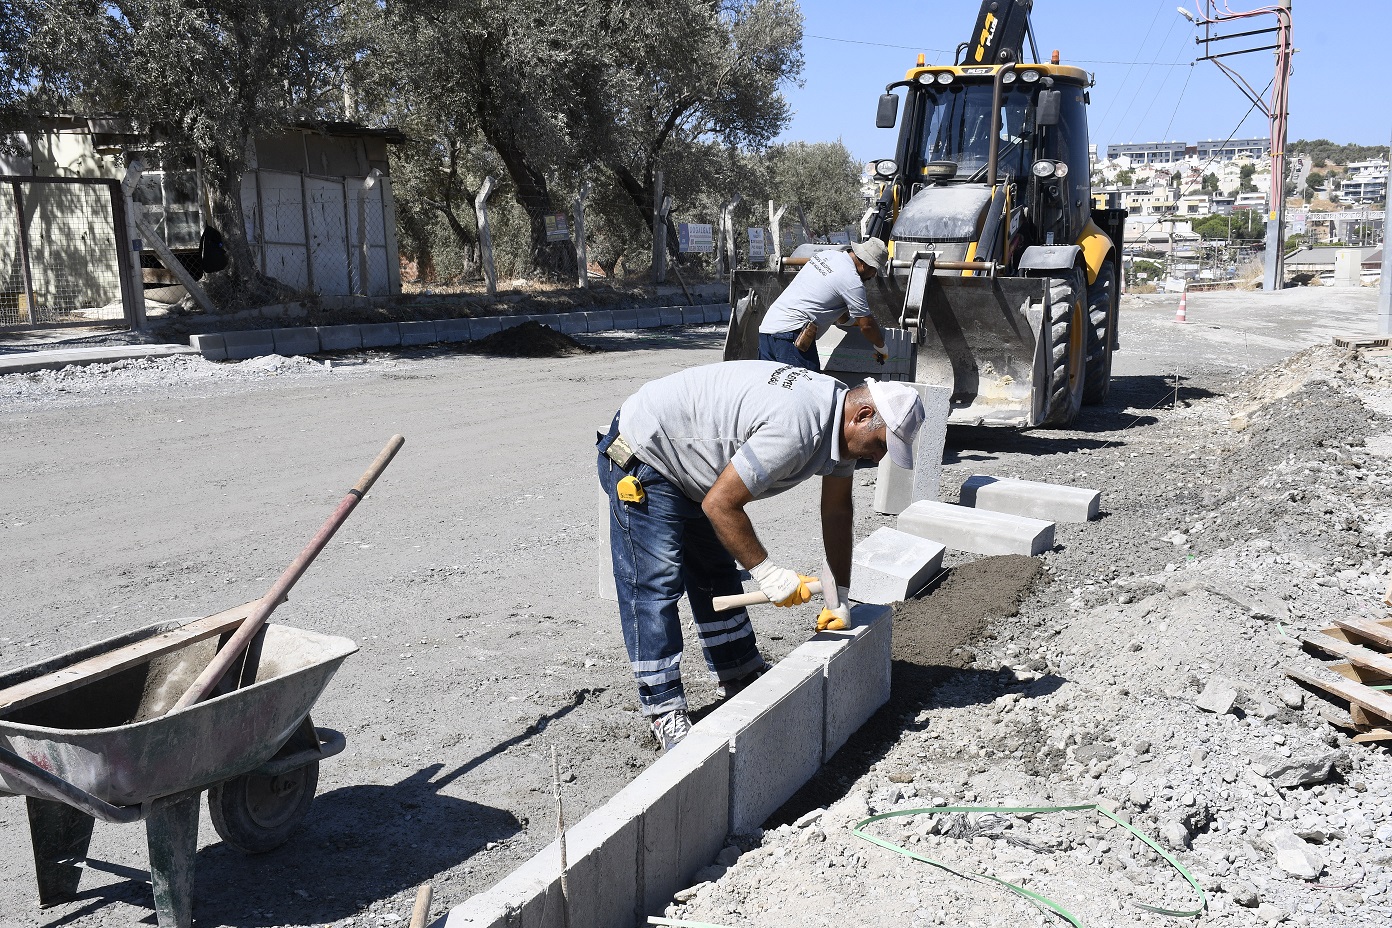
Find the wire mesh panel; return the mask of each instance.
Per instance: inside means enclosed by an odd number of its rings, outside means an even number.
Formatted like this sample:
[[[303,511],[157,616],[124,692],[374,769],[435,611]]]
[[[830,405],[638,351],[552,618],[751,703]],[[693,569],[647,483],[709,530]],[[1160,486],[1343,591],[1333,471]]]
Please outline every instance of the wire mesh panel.
[[[307,204],[313,279],[312,286],[316,292],[323,295],[352,293],[349,282],[348,245],[345,188],[342,180],[305,177],[305,188],[308,195]]]
[[[122,299],[122,255],[115,203],[116,184],[61,178],[25,179],[7,178],[0,185],[0,325],[78,324],[96,322],[122,322],[130,320]]]
[[[383,195],[384,185],[379,182],[368,183],[365,178],[345,178],[345,186],[348,194],[349,272],[351,293],[384,296],[391,294],[388,265]]]
[[[305,205],[302,175],[262,170],[248,175],[250,186],[244,183],[243,201],[249,224],[249,239],[258,250],[262,272],[293,288],[306,291],[310,289],[305,229]]]

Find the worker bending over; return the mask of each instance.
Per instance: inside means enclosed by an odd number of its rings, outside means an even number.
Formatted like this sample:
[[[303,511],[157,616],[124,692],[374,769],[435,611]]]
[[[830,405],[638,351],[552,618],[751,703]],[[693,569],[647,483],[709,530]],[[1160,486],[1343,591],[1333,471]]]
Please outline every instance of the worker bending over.
[[[819,615],[818,628],[847,626],[853,521],[853,474],[858,460],[878,462],[887,454],[903,468],[913,466],[912,445],[925,414],[918,393],[903,384],[870,382],[850,389],[835,379],[794,366],[761,361],[736,361],[692,368],[648,383],[627,400],[598,444],[598,478],[609,498],[611,552],[623,634],[643,710],[663,750],[682,740],[690,728],[681,676],[682,637],[677,600],[687,594],[707,666],[718,683],[717,698],[734,695],[767,669],[745,609],[714,612],[712,597],[743,593],[737,562],[745,566],[772,603],[794,607],[809,601],[808,578],[771,560],[744,510],[749,502],[781,493],[814,476],[821,476],[821,524],[826,558],[841,593],[839,608]]]
[[[864,283],[883,271],[887,260],[887,248],[881,240],[872,238],[850,246],[850,250],[823,250],[814,253],[791,283],[769,308],[759,328],[759,356],[761,360],[781,362],[820,372],[821,365],[815,340],[833,324],[854,323],[874,348],[877,362],[883,364],[886,359],[884,335],[869,307]]]

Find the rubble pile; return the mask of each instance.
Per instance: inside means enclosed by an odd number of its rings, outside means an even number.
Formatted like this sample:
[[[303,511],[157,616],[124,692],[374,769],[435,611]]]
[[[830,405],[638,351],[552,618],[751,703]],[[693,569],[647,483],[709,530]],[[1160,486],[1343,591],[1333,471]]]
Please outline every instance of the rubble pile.
[[[1234,926],[1298,925],[1332,928],[1392,923],[1392,770],[1385,743],[1357,744],[1325,717],[1339,711],[1284,677],[1284,666],[1325,673],[1297,640],[1348,614],[1384,620],[1392,536],[1392,447],[1385,439],[1392,392],[1392,360],[1338,349],[1314,349],[1241,382],[1234,392],[1169,409],[1144,438],[1086,453],[1090,485],[1102,485],[1108,518],[1061,537],[1061,548],[1045,556],[1044,577],[1014,616],[1000,619],[943,674],[919,711],[895,720],[904,733],[861,768],[847,768],[841,798],[822,808],[785,810],[762,834],[739,836],[725,860],[672,902],[669,917],[721,925],[941,924],[989,927],[1065,923],[996,883],[970,880],[867,842],[851,833],[853,824],[872,814],[919,808],[1102,805],[1155,841],[1192,875],[1207,897],[1205,921]],[[897,817],[868,827],[876,836],[957,869],[1018,885],[1054,900],[1092,928],[1170,923],[1138,907],[1197,908],[1194,890],[1167,860],[1096,811],[1022,815],[981,812]],[[1041,461],[1039,479],[1067,468]],[[1137,481],[1135,468],[1149,468],[1154,478]]]

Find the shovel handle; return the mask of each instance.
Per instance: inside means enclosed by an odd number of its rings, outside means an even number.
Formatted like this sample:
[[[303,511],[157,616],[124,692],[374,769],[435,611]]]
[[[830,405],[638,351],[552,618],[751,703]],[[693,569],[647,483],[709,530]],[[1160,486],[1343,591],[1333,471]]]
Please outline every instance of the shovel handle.
[[[726,596],[714,597],[712,601],[713,609],[718,612],[754,605],[770,603],[769,597],[761,592],[746,593]],[[820,581],[814,580],[806,584],[809,591],[814,594],[822,594],[822,585]]]

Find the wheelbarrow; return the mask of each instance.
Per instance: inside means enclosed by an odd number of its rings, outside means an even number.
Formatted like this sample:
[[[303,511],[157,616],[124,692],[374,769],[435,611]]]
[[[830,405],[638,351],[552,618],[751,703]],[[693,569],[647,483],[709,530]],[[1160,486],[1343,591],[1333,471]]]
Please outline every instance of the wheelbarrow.
[[[256,602],[206,618],[155,624],[0,676],[0,739],[0,795],[25,795],[41,906],[50,906],[75,898],[95,819],[117,823],[145,822],[158,925],[162,928],[189,928],[201,792],[206,790],[211,821],[223,841],[247,853],[262,853],[283,845],[308,813],[317,785],[319,762],[344,750],[344,736],[311,723],[308,712],[343,660],[358,649],[351,640],[278,625],[263,627],[258,659],[243,666],[248,679],[229,673],[206,700],[169,715],[168,709],[212,659],[220,642],[251,614]]]
[[[71,900],[77,891],[95,819],[122,824],[145,820],[157,919],[160,928],[191,928],[199,795],[207,789],[211,820],[223,841],[253,854],[281,846],[307,814],[317,786],[318,762],[341,752],[345,741],[336,731],[314,728],[308,712],[343,660],[358,649],[350,640],[266,622],[405,441],[395,435],[318,532],[260,600],[202,619],[156,624],[0,675],[0,794],[25,795],[41,906]]]

